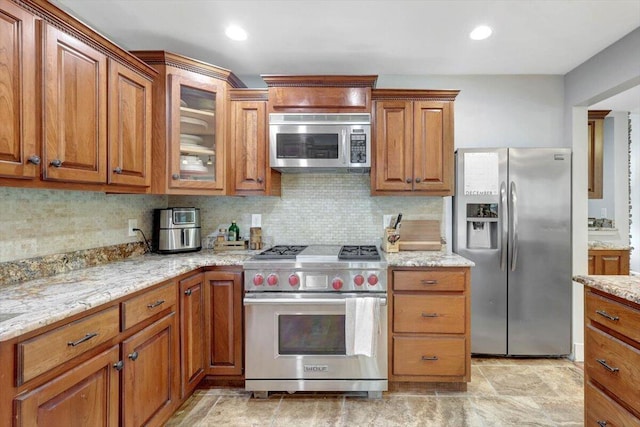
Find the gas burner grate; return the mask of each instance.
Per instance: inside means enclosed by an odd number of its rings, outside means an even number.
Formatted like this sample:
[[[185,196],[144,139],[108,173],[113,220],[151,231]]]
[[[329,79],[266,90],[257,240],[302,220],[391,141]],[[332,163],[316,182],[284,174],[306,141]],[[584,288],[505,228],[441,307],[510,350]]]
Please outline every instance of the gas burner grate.
[[[372,245],[364,245],[360,246],[350,245],[346,245],[341,248],[337,259],[344,260],[380,260],[380,255],[378,251],[376,246]]]
[[[298,254],[304,250],[308,246],[296,245],[278,245],[270,248],[254,256],[254,258],[259,259],[295,259]]]

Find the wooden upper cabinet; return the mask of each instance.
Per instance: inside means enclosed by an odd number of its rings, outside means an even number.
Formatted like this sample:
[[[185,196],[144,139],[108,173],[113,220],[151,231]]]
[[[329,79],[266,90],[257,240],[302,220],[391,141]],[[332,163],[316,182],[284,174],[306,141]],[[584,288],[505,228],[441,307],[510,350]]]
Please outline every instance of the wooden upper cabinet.
[[[43,179],[93,183],[106,183],[107,111],[107,57],[88,45],[48,24],[44,24],[44,77],[44,112]]]
[[[374,107],[373,134],[374,154],[371,176],[373,195],[452,195],[454,190],[454,175],[453,103],[458,91],[422,90],[403,90],[381,89],[373,91]]]
[[[164,51],[135,51],[134,54],[158,71],[153,87],[154,122],[152,160],[154,167],[152,178],[152,192],[157,194],[226,195],[225,173],[227,150],[227,90],[231,87],[244,87],[243,83],[229,71],[209,64]]]
[[[268,112],[371,112],[371,92],[377,79],[376,75],[331,75],[327,76],[317,75],[261,75],[269,88]]]
[[[588,110],[588,199],[603,199],[603,155],[604,133],[604,120],[611,110]]]
[[[0,0],[0,176],[23,178],[33,178],[38,176],[40,160],[36,142],[36,51],[35,16],[6,0]]]
[[[232,175],[229,180],[232,185],[229,193],[241,195],[280,195],[280,173],[268,167],[268,155],[267,94],[267,90],[241,89],[231,89],[230,94],[231,105],[230,126],[230,142],[231,148],[229,170]]]
[[[151,183],[152,91],[152,81],[113,60],[109,60],[109,158],[108,183],[136,186],[149,187]]]

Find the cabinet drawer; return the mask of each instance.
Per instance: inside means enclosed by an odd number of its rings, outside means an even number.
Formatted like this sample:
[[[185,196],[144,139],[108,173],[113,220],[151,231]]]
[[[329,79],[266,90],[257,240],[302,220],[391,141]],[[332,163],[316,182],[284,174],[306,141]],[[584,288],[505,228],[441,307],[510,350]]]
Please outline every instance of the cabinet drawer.
[[[621,406],[616,402],[604,394],[589,382],[587,382],[585,388],[585,426],[596,426],[600,425],[613,426],[640,427],[640,420]]]
[[[407,375],[450,376],[465,376],[465,337],[442,338],[436,337],[402,337],[394,336],[393,341],[393,374],[398,376]]]
[[[395,295],[393,301],[394,312],[393,317],[393,332],[428,333],[465,333],[465,295],[459,295],[444,296],[438,295]]]
[[[125,330],[176,304],[176,288],[174,282],[138,296],[122,303],[122,329]]]
[[[615,331],[632,339],[637,342],[640,342],[640,311],[633,308],[594,294],[590,292],[586,292],[586,314],[590,320],[601,324]]]
[[[393,289],[400,291],[454,291],[461,292],[465,290],[465,272],[463,271],[452,269],[452,271],[393,271]]]
[[[635,409],[640,411],[640,371],[640,351],[591,326],[586,326],[585,347],[586,351],[585,358],[585,370],[590,379],[596,381]]]
[[[57,366],[117,336],[119,332],[118,322],[119,318],[119,307],[115,306],[65,325],[61,326],[51,331],[17,344],[18,361],[17,384],[20,385]]]

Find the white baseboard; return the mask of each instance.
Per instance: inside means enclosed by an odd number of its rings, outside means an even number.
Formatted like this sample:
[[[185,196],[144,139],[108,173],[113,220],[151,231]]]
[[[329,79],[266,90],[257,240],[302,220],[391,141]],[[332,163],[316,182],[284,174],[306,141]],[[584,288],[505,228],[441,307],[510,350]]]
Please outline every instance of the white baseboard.
[[[572,357],[573,361],[578,362],[584,362],[584,344],[582,343],[574,343],[574,349]]]

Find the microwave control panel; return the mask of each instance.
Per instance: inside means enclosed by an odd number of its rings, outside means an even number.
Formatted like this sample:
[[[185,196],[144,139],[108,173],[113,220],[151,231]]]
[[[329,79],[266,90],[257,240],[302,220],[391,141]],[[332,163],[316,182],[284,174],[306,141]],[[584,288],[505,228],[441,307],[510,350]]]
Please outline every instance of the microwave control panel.
[[[367,162],[366,141],[366,135],[362,133],[363,134],[352,133],[350,136],[350,163],[354,164]]]

